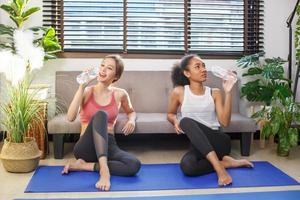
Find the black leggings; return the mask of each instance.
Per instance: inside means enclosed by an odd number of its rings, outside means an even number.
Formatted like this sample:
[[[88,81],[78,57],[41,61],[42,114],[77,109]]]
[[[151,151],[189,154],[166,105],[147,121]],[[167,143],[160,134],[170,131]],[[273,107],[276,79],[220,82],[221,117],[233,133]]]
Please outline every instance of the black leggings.
[[[191,148],[183,157],[180,164],[182,170],[185,175],[190,176],[197,176],[209,173],[214,171],[214,169],[210,162],[206,158],[207,154],[213,151],[215,151],[219,159],[222,160],[225,155],[230,155],[231,145],[230,137],[223,133],[218,130],[213,130],[198,122],[190,118],[183,118],[180,122],[180,127],[185,133],[189,139],[191,143]]]
[[[79,141],[75,145],[74,150],[74,154],[77,159],[82,159],[88,162],[95,162],[94,170],[99,172],[99,166],[98,159],[102,156],[107,157],[108,161],[108,165],[111,175],[126,176],[132,176],[136,174],[139,170],[141,166],[140,161],[136,157],[131,154],[124,151],[119,148],[115,140],[114,135],[107,133],[107,116],[106,112],[102,111],[98,111],[93,117],[89,123],[86,129],[84,134],[80,137]]]

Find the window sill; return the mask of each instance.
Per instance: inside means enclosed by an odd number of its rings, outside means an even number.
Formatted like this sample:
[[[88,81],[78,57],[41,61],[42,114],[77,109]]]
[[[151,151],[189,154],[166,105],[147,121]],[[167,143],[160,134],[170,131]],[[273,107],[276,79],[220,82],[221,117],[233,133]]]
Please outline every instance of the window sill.
[[[101,58],[107,55],[112,54],[118,54],[124,58],[133,59],[179,59],[185,55],[186,54],[180,53],[176,53],[170,54],[164,53],[160,54],[154,53],[129,53],[107,52],[62,52],[58,54],[59,59],[60,58]],[[240,54],[234,54],[222,55],[215,53],[217,54],[211,54],[197,53],[201,58],[206,59],[237,59],[242,57],[244,55]]]

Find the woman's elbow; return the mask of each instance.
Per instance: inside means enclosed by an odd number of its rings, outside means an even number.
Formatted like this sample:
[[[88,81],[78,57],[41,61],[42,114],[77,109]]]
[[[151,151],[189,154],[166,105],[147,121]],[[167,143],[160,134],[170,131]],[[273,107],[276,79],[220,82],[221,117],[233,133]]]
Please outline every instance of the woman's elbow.
[[[73,122],[76,118],[77,117],[69,114],[67,114],[67,119],[69,122]]]
[[[223,127],[225,127],[229,126],[230,122],[230,120],[224,120],[220,122]]]
[[[173,113],[167,113],[166,118],[169,122],[172,122],[172,119],[174,115]]]
[[[130,112],[126,112],[126,114],[129,119],[129,120],[136,121],[137,115],[135,111],[128,111]]]
[[[222,127],[227,127],[229,124],[230,123],[221,123]]]
[[[126,112],[127,116],[131,117],[129,116],[136,116],[136,112],[133,110],[128,111],[127,114]]]
[[[76,119],[69,117],[67,117],[67,120],[70,122],[72,122]]]

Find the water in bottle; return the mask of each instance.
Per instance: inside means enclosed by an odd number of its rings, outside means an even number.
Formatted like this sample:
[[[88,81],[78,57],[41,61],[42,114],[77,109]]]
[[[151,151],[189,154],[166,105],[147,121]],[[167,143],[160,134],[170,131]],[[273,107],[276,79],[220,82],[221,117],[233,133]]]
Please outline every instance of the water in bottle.
[[[76,77],[76,79],[79,84],[83,84],[86,83],[91,80],[97,77],[99,72],[98,70],[100,69],[97,67],[93,67],[91,70],[85,71],[80,74]]]
[[[222,68],[218,66],[214,66],[209,69],[209,71],[210,71],[216,76],[225,80],[233,79],[235,83],[237,81],[237,77],[236,74],[229,70]]]

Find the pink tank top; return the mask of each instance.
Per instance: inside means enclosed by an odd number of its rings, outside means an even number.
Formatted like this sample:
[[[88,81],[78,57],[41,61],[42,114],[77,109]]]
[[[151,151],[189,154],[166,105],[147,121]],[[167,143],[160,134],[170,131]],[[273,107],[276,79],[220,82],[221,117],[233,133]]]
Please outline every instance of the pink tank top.
[[[100,105],[95,101],[93,91],[92,91],[90,96],[86,103],[82,106],[80,113],[80,117],[81,123],[89,123],[89,122],[93,116],[97,111],[101,110],[106,112],[108,116],[108,125],[110,126],[114,126],[115,123],[119,112],[118,106],[115,99],[113,90],[111,100],[109,104],[104,106]],[[94,89],[92,88],[91,88],[92,90]]]

